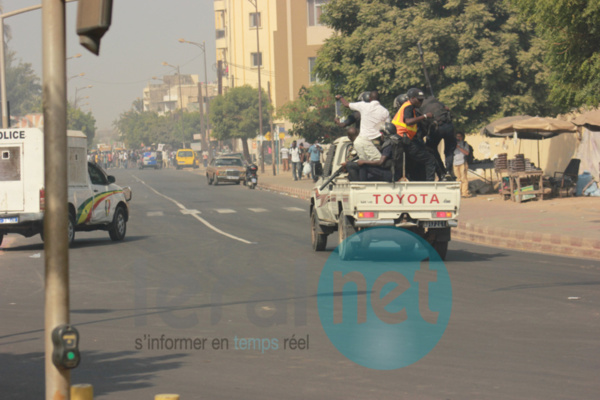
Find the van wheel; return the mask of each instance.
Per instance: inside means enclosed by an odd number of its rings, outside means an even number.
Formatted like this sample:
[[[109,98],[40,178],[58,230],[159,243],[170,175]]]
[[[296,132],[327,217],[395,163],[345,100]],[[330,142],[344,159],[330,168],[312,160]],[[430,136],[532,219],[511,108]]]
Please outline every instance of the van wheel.
[[[319,225],[319,220],[317,214],[314,209],[311,214],[311,235],[312,247],[314,251],[321,251],[325,250],[327,243],[327,234],[323,234]]]
[[[356,230],[349,219],[342,213],[339,218],[338,223],[338,229],[339,241],[338,250],[339,256],[341,260],[349,260],[351,257],[351,247],[349,242],[347,239],[354,234]]]
[[[126,232],[126,220],[125,213],[122,207],[118,207],[115,212],[112,223],[109,229],[109,234],[110,238],[114,241],[121,241],[125,238]]]
[[[75,224],[76,226],[75,220],[75,216],[73,212],[69,212],[68,223],[68,245],[70,246],[74,242],[75,234]],[[43,239],[43,232],[42,234],[42,241]]]
[[[0,247],[1,245],[3,240],[4,234],[5,233],[0,233]]]

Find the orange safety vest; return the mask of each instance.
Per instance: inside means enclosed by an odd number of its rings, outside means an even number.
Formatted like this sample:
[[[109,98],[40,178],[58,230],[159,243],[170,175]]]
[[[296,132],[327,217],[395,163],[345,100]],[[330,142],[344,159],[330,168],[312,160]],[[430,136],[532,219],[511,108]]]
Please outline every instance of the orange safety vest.
[[[404,121],[404,114],[405,108],[411,105],[410,101],[406,101],[401,107],[397,114],[395,116],[392,122],[396,127],[398,135],[403,136],[408,136],[411,141],[416,134],[417,132],[417,124],[411,125],[406,125]],[[413,108],[413,113],[416,118],[416,115]]]

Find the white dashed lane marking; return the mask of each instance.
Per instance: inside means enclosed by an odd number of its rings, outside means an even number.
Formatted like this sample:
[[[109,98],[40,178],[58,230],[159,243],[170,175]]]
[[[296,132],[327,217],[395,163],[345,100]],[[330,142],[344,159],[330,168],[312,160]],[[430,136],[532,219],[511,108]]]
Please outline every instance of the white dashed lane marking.
[[[258,213],[266,212],[269,210],[262,208],[249,208],[247,209],[253,212]]]
[[[301,208],[295,207],[285,207],[282,209],[284,209],[291,212],[303,212],[306,210]]]
[[[164,213],[161,211],[154,211],[152,212],[147,212],[147,217],[159,217],[164,216]]]
[[[232,209],[215,209],[216,212],[220,214],[229,214],[236,213],[238,212]]]

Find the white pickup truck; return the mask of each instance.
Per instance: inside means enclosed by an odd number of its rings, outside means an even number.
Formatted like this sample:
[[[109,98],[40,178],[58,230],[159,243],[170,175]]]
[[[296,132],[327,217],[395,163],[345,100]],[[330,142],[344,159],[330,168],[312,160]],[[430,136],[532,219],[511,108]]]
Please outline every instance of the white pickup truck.
[[[317,252],[325,249],[328,235],[338,231],[340,245],[338,249],[343,260],[349,257],[349,246],[344,245],[344,240],[361,229],[373,227],[400,227],[415,233],[426,240],[437,251],[441,258],[445,259],[451,235],[450,229],[457,226],[460,204],[460,182],[431,182],[365,182],[349,181],[347,173],[342,173],[327,183],[332,175],[332,171],[337,171],[346,160],[351,148],[351,141],[346,137],[337,139],[327,152],[327,157],[323,170],[323,175],[313,189],[310,208],[312,248]]]
[[[45,205],[44,172],[44,136],[41,130],[33,128],[18,129],[0,130],[0,245],[5,234],[16,233],[28,237],[38,234],[43,234],[43,220]],[[131,198],[131,189],[116,186],[114,177],[106,174],[100,167],[87,161],[87,138],[81,131],[68,131],[68,154],[64,155],[68,158],[69,243],[73,242],[76,231],[107,230],[112,240],[117,241],[125,239],[126,227],[129,216],[128,202]]]

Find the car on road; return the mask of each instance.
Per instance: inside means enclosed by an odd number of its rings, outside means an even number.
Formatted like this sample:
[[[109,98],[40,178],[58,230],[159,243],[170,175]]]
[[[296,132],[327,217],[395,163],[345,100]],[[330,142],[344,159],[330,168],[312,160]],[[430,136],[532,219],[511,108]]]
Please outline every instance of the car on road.
[[[237,157],[218,157],[211,160],[207,168],[206,177],[209,185],[213,184],[216,185],[223,182],[232,182],[238,184],[245,180],[245,167],[242,160]]]
[[[179,149],[176,154],[176,169],[179,169],[188,167],[195,168],[193,169],[199,168],[199,159],[196,152],[191,149]]]
[[[151,152],[144,152],[140,161],[139,169],[150,168],[158,169],[162,168],[162,152],[149,151]]]

